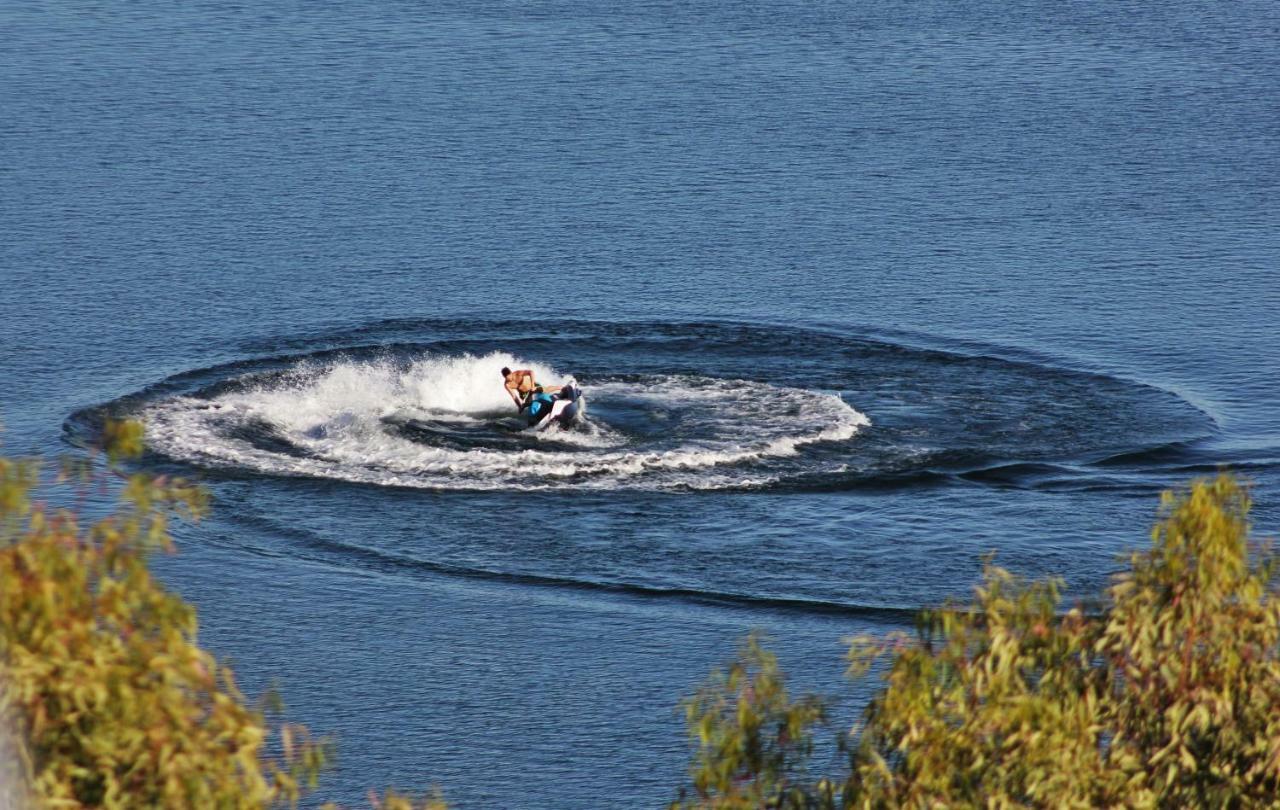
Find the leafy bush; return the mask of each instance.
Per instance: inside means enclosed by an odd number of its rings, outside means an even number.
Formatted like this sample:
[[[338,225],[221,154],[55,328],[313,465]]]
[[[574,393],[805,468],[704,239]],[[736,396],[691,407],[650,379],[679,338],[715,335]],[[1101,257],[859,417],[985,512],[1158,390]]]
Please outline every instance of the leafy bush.
[[[197,644],[194,608],[153,580],[146,565],[148,551],[173,547],[167,524],[175,514],[197,519],[206,509],[207,496],[182,480],[121,475],[121,506],[112,514],[85,527],[70,510],[51,513],[29,499],[41,473],[38,461],[0,459],[0,715],[25,746],[21,748],[21,776],[37,803],[50,806],[258,807],[295,801],[323,764],[327,747],[311,741],[303,728],[281,727],[278,758],[264,754],[268,730],[262,713],[247,706],[230,672]],[[136,424],[124,423],[108,427],[112,455],[136,453],[142,432]],[[75,473],[84,487],[103,483],[90,463],[62,473]]]
[[[118,488],[122,501],[110,515],[85,527],[71,510],[51,511],[30,500],[42,473],[38,461],[0,458],[0,733],[9,755],[0,759],[0,807],[32,806],[61,807],[257,808],[296,804],[304,788],[312,787],[329,754],[329,745],[295,724],[270,729],[262,709],[251,707],[236,686],[233,673],[197,644],[195,609],[152,579],[146,563],[150,551],[173,549],[168,527],[172,517],[198,518],[207,508],[207,494],[184,480],[120,473],[113,461],[141,451],[142,429],[137,423],[108,423],[105,434],[110,462],[105,470],[92,460],[65,464],[58,480],[78,483],[81,493]],[[370,793],[370,805],[385,810],[444,807],[436,798],[417,803],[391,792],[382,797]]]
[[[807,786],[801,770],[812,751],[811,727],[827,720],[822,701],[810,695],[793,702],[789,697],[775,655],[763,649],[757,636],[750,637],[737,660],[725,672],[714,672],[707,684],[685,703],[686,720],[700,747],[692,772],[694,792],[699,799],[687,803],[684,797],[676,805],[698,806],[710,798],[710,806],[730,810],[766,807],[806,807],[814,792],[830,803],[835,791],[828,779]]]
[[[883,685],[859,724],[843,741],[849,753],[847,771],[820,779],[806,776],[803,762],[812,725],[824,723],[820,699],[787,700],[775,662],[753,642],[730,671],[766,674],[768,701],[743,680],[716,675],[686,706],[697,751],[692,769],[693,797],[677,805],[721,808],[754,807],[1276,807],[1280,799],[1280,596],[1274,586],[1275,560],[1269,547],[1249,547],[1248,495],[1230,475],[1213,480],[1196,482],[1181,498],[1166,493],[1149,550],[1132,554],[1128,570],[1117,578],[1096,607],[1061,611],[1059,580],[1027,583],[990,564],[972,603],[923,613],[915,633],[851,639],[850,675],[862,678],[878,663]]]

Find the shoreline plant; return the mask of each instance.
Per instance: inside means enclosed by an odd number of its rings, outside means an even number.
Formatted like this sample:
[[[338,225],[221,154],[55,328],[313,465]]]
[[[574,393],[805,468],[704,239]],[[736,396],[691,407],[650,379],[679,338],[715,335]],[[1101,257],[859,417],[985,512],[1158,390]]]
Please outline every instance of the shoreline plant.
[[[1276,587],[1277,560],[1268,544],[1250,543],[1247,490],[1226,473],[1195,482],[1181,494],[1165,493],[1149,549],[1137,551],[1094,607],[1061,608],[1061,580],[1027,582],[989,563],[972,601],[921,613],[915,632],[850,638],[849,675],[859,679],[876,670],[882,684],[857,726],[840,736],[848,763],[839,773],[811,776],[807,761],[814,731],[827,725],[824,700],[812,694],[791,700],[776,661],[753,637],[726,674],[717,673],[684,705],[694,754],[689,784],[672,806],[686,808],[1259,808],[1280,806],[1280,593]]]
[[[271,694],[255,707],[241,694],[231,669],[198,645],[196,609],[152,577],[147,560],[152,553],[174,551],[170,522],[175,519],[198,520],[208,510],[208,493],[187,480],[124,471],[119,463],[142,452],[142,426],[135,422],[108,422],[103,431],[104,452],[64,462],[53,483],[74,485],[80,496],[118,494],[118,505],[103,518],[83,524],[75,509],[51,509],[31,498],[43,482],[39,460],[0,458],[0,729],[9,753],[0,763],[0,808],[262,808],[296,805],[332,758],[332,743],[293,723],[270,724],[267,713],[283,709]],[[438,795],[418,801],[390,791],[369,794],[369,805],[380,810],[441,810]]]

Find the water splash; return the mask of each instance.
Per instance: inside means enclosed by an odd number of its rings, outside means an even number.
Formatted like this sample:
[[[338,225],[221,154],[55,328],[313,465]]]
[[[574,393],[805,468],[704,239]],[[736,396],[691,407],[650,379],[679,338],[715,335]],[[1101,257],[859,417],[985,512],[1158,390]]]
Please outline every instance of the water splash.
[[[870,420],[833,394],[693,375],[649,375],[624,381],[604,379],[586,386],[588,417],[579,429],[524,432],[497,373],[503,366],[531,368],[539,381],[552,386],[573,380],[553,367],[497,351],[482,356],[468,354],[432,356],[401,363],[391,359],[301,362],[281,372],[244,377],[228,390],[209,396],[180,396],[152,402],[142,413],[153,448],[167,455],[208,465],[246,468],[267,474],[306,475],[377,484],[442,489],[544,488],[569,484],[592,488],[723,488],[774,480],[776,473],[758,467],[770,460],[796,456],[806,444],[849,440]]]

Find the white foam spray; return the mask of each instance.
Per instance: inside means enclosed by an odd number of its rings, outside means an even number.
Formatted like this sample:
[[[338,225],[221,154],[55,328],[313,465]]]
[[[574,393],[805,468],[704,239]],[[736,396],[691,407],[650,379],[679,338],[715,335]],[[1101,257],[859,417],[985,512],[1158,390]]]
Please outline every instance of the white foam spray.
[[[673,433],[638,436],[594,416],[573,430],[511,433],[515,410],[498,373],[503,366],[531,369],[540,383],[557,386],[572,380],[548,365],[497,352],[486,355],[433,356],[407,364],[386,361],[301,364],[288,374],[209,399],[181,397],[153,403],[144,414],[152,446],[171,456],[204,464],[254,469],[263,473],[325,477],[375,484],[443,489],[522,489],[564,486],[599,489],[632,488],[717,488],[764,485],[777,477],[760,463],[796,456],[805,445],[848,440],[870,421],[836,395],[742,381],[690,376],[657,376],[636,382],[605,381],[586,387],[587,405],[621,403],[659,419],[675,414]],[[479,429],[495,442],[461,446],[447,441],[420,441],[388,427],[414,421]],[[279,441],[254,441],[264,433]],[[280,440],[294,452],[281,451]]]

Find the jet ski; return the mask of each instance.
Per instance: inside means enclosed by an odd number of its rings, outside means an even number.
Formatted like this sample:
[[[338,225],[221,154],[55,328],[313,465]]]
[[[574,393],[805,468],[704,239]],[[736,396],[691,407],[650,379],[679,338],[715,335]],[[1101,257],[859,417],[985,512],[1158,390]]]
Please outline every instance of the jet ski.
[[[541,430],[553,425],[569,427],[579,419],[585,410],[585,400],[579,387],[574,383],[568,383],[555,393],[548,393],[538,390],[521,410],[521,416],[529,427]]]

